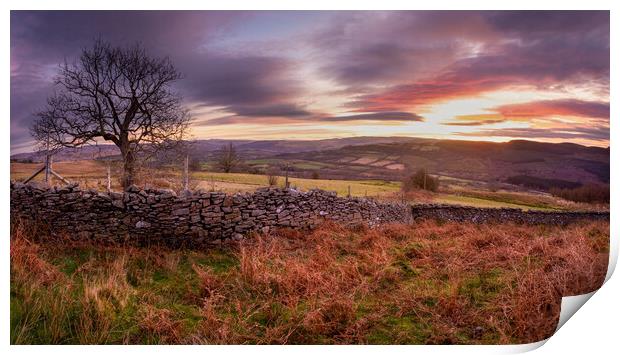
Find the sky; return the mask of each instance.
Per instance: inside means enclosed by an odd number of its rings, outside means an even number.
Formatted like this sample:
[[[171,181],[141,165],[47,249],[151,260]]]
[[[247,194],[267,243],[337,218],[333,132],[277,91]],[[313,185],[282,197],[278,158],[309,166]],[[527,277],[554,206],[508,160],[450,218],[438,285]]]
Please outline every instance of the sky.
[[[140,41],[153,57],[169,57],[184,77],[174,84],[192,115],[191,137],[197,139],[314,139],[361,136],[399,136],[494,141],[525,139],[549,142],[564,142],[609,147],[610,32],[609,11],[204,11],[11,11],[11,153],[33,150],[29,131],[36,111],[44,108],[46,97],[54,92],[53,80],[61,63],[74,60],[98,38],[119,46],[128,46]]]

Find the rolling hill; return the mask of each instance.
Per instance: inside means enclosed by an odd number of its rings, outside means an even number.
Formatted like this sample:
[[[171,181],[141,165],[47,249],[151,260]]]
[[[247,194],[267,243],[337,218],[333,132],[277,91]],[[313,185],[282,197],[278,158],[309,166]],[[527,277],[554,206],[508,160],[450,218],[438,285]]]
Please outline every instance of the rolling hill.
[[[553,144],[522,140],[516,140],[504,143],[445,140],[399,137],[356,137],[313,141],[305,140],[200,140],[192,142],[190,152],[192,158],[202,163],[205,168],[213,171],[218,149],[231,141],[245,161],[240,171],[261,172],[272,166],[283,168],[287,166],[293,176],[306,177],[318,174],[324,179],[369,179],[400,180],[407,174],[419,168],[426,168],[430,173],[453,179],[463,179],[484,183],[519,185],[544,191],[552,187],[573,187],[588,183],[609,183],[609,148],[588,147],[570,143]],[[55,157],[55,161],[111,158],[119,154],[114,146],[100,146],[60,151]],[[34,153],[23,153],[11,157],[12,159],[40,161],[42,157]]]

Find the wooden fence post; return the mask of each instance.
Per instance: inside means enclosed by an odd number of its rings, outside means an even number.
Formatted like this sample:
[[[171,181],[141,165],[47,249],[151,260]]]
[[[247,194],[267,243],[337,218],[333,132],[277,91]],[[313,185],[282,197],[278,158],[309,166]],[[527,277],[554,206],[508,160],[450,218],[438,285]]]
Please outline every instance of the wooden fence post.
[[[44,166],[38,170],[32,175],[22,182],[25,184],[29,182],[39,174],[44,172],[44,179],[46,184],[49,184],[51,178],[50,174],[54,176],[59,179],[66,184],[71,183],[63,177],[52,169],[52,156],[48,149],[46,152],[46,156]]]
[[[51,161],[50,163],[51,158],[49,154],[49,153],[46,154],[45,163],[45,176],[44,180],[46,184],[49,184],[50,176],[50,171]]]
[[[289,164],[287,163],[285,166],[285,187],[287,190],[290,186],[289,183],[288,172],[289,168]]]
[[[189,157],[190,156],[186,155],[184,163],[184,189],[185,191],[189,191]]]
[[[111,169],[110,164],[108,161],[107,168],[107,192],[110,193],[111,189]]]

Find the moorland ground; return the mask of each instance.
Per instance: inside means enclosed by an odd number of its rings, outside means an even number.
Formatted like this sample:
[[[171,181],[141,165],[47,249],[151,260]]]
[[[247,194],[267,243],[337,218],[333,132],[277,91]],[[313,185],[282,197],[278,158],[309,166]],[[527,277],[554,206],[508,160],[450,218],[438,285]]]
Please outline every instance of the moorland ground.
[[[41,226],[13,221],[11,235],[11,344],[188,344],[496,344],[533,342],[551,336],[558,321],[561,296],[590,292],[601,286],[607,269],[609,240],[609,222],[584,222],[566,227],[440,223],[428,221],[409,225],[385,225],[375,229],[347,229],[334,224],[327,224],[311,232],[284,230],[252,235],[242,242],[211,250],[172,250],[155,247],[139,248],[123,245],[94,245],[72,241],[71,235],[51,235]]]

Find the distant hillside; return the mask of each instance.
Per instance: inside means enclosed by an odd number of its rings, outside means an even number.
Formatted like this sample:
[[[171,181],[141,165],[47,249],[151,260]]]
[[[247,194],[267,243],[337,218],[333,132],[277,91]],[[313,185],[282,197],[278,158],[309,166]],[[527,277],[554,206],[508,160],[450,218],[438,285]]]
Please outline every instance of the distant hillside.
[[[242,170],[261,172],[272,166],[283,168],[287,164],[292,174],[303,177],[319,174],[321,178],[338,179],[371,179],[398,180],[417,168],[426,168],[433,174],[488,183],[508,183],[546,191],[551,187],[571,187],[586,183],[609,183],[609,148],[587,147],[570,143],[557,144],[518,140],[502,143],[427,139],[400,137],[357,137],[349,138],[305,141],[287,140],[201,140],[192,142],[190,153],[193,159],[200,161],[213,170],[218,149],[231,141],[246,162]],[[54,161],[111,158],[120,154],[115,146],[100,145],[62,151],[55,156]],[[32,153],[12,155],[11,159],[42,161],[42,156]]]
[[[231,143],[248,158],[271,156],[275,154],[304,152],[329,149],[336,149],[348,146],[384,143],[404,142],[415,140],[417,138],[401,137],[353,137],[349,138],[339,138],[319,140],[229,140],[219,139],[197,140],[191,142],[191,154],[197,156],[210,156],[224,145]],[[119,155],[120,153],[117,147],[111,144],[102,144],[95,146],[86,146],[78,148],[64,148],[54,156],[54,161],[69,161],[89,159],[96,159],[109,156]],[[30,153],[22,153],[11,155],[12,160],[22,160],[43,161],[45,155],[35,152]]]
[[[325,173],[343,171],[357,171],[359,176],[367,178],[398,178],[411,171],[421,168],[427,168],[431,173],[458,178],[490,182],[507,182],[545,190],[553,186],[565,187],[585,183],[609,183],[609,148],[587,147],[575,144],[556,144],[517,140],[505,143],[442,140],[420,140],[408,142],[346,146],[341,148],[311,152],[282,154],[277,157],[283,159],[297,159],[332,164],[321,169]]]
[[[116,146],[111,144],[103,144],[99,145],[91,145],[78,148],[63,148],[53,156],[54,161],[72,161],[90,159],[98,159],[120,155],[120,152]],[[22,153],[11,155],[11,160],[23,161],[42,162],[45,158],[45,154],[42,152],[32,152],[30,153]]]

